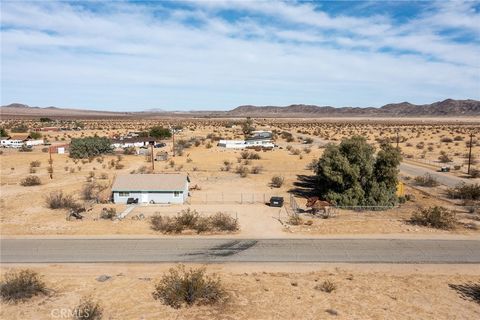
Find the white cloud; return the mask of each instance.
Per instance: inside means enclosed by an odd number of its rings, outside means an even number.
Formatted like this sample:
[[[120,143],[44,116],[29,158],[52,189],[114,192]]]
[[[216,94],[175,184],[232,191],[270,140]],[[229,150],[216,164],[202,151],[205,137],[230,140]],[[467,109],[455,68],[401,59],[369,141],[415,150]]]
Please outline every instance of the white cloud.
[[[373,18],[334,17],[314,9],[313,5],[272,2],[215,2],[195,2],[190,9],[156,8],[164,14],[156,17],[148,6],[124,3],[109,4],[108,11],[91,11],[64,3],[2,3],[1,24],[7,28],[2,29],[2,104],[18,101],[35,105],[51,105],[130,109],[149,107],[196,108],[228,108],[241,104],[269,104],[310,103],[335,105],[378,106],[388,102],[409,100],[418,104],[446,98],[480,98],[479,53],[478,44],[456,43],[434,32],[439,26],[424,18],[398,28],[387,17],[377,16]],[[276,23],[260,22],[254,15],[230,22],[217,14],[223,7],[275,17]],[[197,19],[201,26],[188,25],[188,19]],[[411,29],[414,24],[426,26],[421,30]],[[443,8],[437,12],[452,12]]]

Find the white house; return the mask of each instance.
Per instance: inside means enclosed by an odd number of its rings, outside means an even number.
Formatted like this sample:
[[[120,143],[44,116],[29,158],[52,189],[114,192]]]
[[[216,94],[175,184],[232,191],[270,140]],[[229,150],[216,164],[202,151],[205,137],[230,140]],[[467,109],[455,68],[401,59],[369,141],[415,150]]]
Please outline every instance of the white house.
[[[130,174],[117,176],[112,187],[113,203],[126,203],[129,198],[138,199],[138,203],[174,203],[183,204],[188,197],[189,183],[189,177],[185,174],[179,174],[174,173],[170,174]]]
[[[0,141],[0,145],[3,147],[8,148],[20,148],[24,145],[28,146],[32,146],[41,145],[45,142],[41,139],[33,139],[28,135],[12,135],[14,136],[5,137],[1,137]]]
[[[251,135],[245,140],[219,140],[218,145],[219,147],[223,147],[229,149],[239,149],[259,147],[266,148],[274,148],[275,146],[273,142],[273,136],[271,131],[253,131]]]
[[[155,144],[156,140],[155,138],[151,137],[127,137],[123,138],[117,139],[112,139],[111,142],[111,146],[114,148],[118,148],[137,147],[147,146],[150,144]]]
[[[246,147],[245,141],[243,140],[219,140],[218,144],[216,144],[220,147],[226,148],[229,149],[242,149]]]

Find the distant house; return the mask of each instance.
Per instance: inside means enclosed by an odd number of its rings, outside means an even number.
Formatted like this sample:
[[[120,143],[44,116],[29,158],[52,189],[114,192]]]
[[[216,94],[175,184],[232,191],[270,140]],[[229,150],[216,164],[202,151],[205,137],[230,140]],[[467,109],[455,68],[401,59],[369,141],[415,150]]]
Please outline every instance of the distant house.
[[[156,138],[150,137],[124,137],[126,138],[113,139],[111,140],[111,144],[113,148],[118,148],[137,147],[147,146],[150,144],[155,144],[156,142]]]
[[[242,149],[246,147],[245,141],[243,140],[219,140],[217,146],[229,149]]]
[[[183,204],[188,197],[189,183],[189,177],[185,174],[130,174],[117,176],[112,187],[113,203],[126,203],[129,198],[138,199],[138,203],[172,203]]]
[[[271,131],[253,131],[249,137],[245,140],[245,143],[247,148],[258,147],[267,148],[271,148],[275,147],[274,143],[273,142],[273,135]]]
[[[53,145],[49,147],[49,152],[53,153],[64,154],[69,152],[69,144],[56,144],[58,145]]]
[[[25,145],[28,146],[33,146],[40,145],[44,144],[44,143],[43,139],[33,139],[30,135],[26,134],[18,134],[16,135],[12,135],[8,137],[2,137],[0,140],[0,144],[2,147],[11,148],[20,148]]]
[[[224,148],[231,149],[235,149],[254,148],[258,147],[265,148],[271,148],[275,147],[273,140],[273,135],[271,131],[253,131],[249,137],[245,140],[220,140],[217,145]]]

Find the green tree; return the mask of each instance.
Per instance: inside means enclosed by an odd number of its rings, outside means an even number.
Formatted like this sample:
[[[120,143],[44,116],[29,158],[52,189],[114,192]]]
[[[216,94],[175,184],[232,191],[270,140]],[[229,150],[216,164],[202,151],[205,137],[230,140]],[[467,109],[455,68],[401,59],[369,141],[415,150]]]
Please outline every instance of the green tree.
[[[40,139],[42,136],[42,134],[38,132],[32,131],[31,130],[30,134],[29,134],[32,139]]]
[[[155,126],[157,127],[152,127],[149,132],[149,134],[150,136],[158,139],[162,139],[171,137],[171,133],[169,129],[159,126]]]
[[[87,158],[96,156],[107,153],[111,153],[113,150],[110,140],[105,137],[92,136],[94,137],[76,138],[72,139],[70,146],[70,157],[75,158]]]
[[[372,206],[387,206],[395,204],[397,200],[396,192],[398,168],[401,159],[399,150],[387,144],[383,145],[375,158],[375,148],[368,144],[365,138],[360,136],[344,139],[338,146],[331,144],[327,146],[316,167],[317,181],[316,189],[321,197],[335,204],[345,206],[355,206],[359,205]]]
[[[8,134],[6,130],[2,127],[0,129],[0,136],[3,137],[8,137]]]
[[[53,120],[51,118],[45,117],[41,117],[40,120],[40,122],[52,122]]]
[[[253,122],[251,118],[250,117],[246,117],[248,118],[242,123],[242,131],[244,134],[245,135],[249,135],[255,128],[253,126]]]

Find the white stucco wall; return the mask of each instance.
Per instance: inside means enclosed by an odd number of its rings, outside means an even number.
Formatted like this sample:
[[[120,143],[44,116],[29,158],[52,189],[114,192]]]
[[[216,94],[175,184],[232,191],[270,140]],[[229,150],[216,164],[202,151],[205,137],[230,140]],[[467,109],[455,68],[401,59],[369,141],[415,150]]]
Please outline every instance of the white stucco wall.
[[[149,203],[153,200],[156,203],[177,203],[181,204],[185,201],[188,196],[188,186],[186,194],[185,191],[179,193],[178,196],[175,196],[174,192],[129,192],[128,196],[123,196],[121,197],[117,191],[113,192],[113,199],[114,203],[126,203],[129,198],[138,198],[140,203]]]

